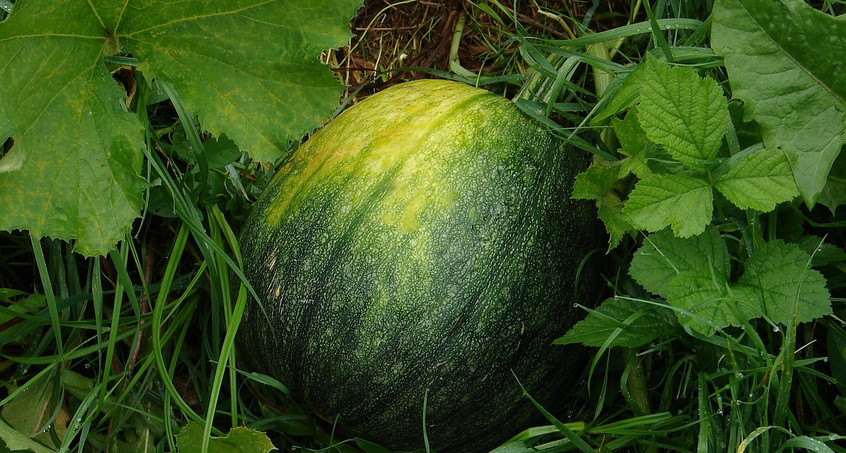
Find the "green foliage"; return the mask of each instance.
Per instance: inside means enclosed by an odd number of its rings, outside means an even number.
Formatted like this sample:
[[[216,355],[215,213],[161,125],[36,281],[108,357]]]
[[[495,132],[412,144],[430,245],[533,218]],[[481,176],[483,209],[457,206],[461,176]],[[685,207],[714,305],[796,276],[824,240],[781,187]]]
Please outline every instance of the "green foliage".
[[[654,231],[634,255],[628,272],[644,289],[662,298],[676,311],[680,323],[708,336],[728,326],[743,326],[750,318],[767,317],[771,322],[784,325],[815,320],[832,312],[824,276],[811,268],[811,258],[796,245],[773,240],[748,251],[749,257],[733,257],[743,263],[741,276],[733,281],[729,249],[719,230],[711,225],[715,206],[715,189],[732,205],[716,200],[719,211],[740,210],[767,212],[799,195],[787,156],[778,148],[764,148],[759,143],[740,151],[736,144],[723,143],[738,138],[727,137],[729,118],[728,103],[714,79],[700,77],[690,68],[669,66],[648,54],[646,60],[631,73],[615,96],[624,96],[624,101],[608,103],[607,109],[630,108],[623,120],[614,118],[611,124],[619,139],[621,159],[617,161],[598,161],[577,179],[573,197],[597,200],[600,216],[611,236],[611,248],[620,243],[623,232]],[[620,183],[615,178],[631,178],[630,173],[638,180],[624,202],[614,191]],[[590,313],[584,327],[599,322],[601,311]],[[595,329],[586,344],[597,344],[601,330]]]
[[[743,272],[735,283],[731,281],[730,257],[726,244],[716,228],[709,226],[704,234],[690,238],[680,238],[663,231],[650,235],[634,256],[630,270],[631,276],[647,290],[666,299],[669,305],[676,308],[681,323],[707,335],[713,335],[715,331],[731,325],[740,326],[752,318],[766,317],[774,323],[788,325],[794,322],[806,322],[831,314],[831,305],[823,276],[816,270],[810,269],[811,257],[796,245],[777,240],[762,245],[742,264]]]
[[[208,453],[215,453],[242,452],[247,453],[267,453],[277,449],[272,443],[265,433],[244,427],[235,427],[222,437],[212,437],[208,442]],[[177,448],[183,452],[200,452],[204,437],[203,425],[195,423],[188,423],[177,436]]]
[[[757,149],[751,148],[737,154],[726,162],[729,171],[716,177],[715,188],[736,206],[742,209],[752,209],[763,212],[771,212],[780,201],[790,200],[798,194],[791,173],[790,165],[780,149]]]
[[[623,205],[620,215],[603,218],[611,237],[610,247],[615,247],[622,238],[621,232],[639,230],[658,231],[670,225],[676,236],[687,237],[702,233],[713,216],[715,188],[740,209],[751,208],[766,212],[797,195],[787,159],[780,150],[749,148],[729,157],[719,158],[729,119],[727,102],[716,82],[709,78],[700,78],[690,68],[669,66],[648,55],[644,63],[628,76],[636,78],[631,83],[627,77],[620,90],[629,104],[635,105],[622,120],[616,119],[611,122],[621,144],[620,153],[626,157],[620,161],[604,164],[620,169],[619,177],[626,177],[630,172],[640,178]],[[579,177],[574,193],[575,198],[597,199],[600,210],[615,207],[617,203],[598,190],[603,187],[613,187],[609,180],[610,171],[600,171],[592,168]],[[636,94],[628,91],[627,84],[638,86]],[[610,102],[608,108],[616,108],[624,104]]]
[[[639,181],[630,195],[623,209],[623,214],[636,228],[651,231],[658,231],[670,225],[676,235],[686,237],[701,233],[711,219],[713,210],[713,193],[707,180],[682,174],[653,174]]]
[[[664,148],[673,158],[689,167],[697,169],[706,167],[718,154],[721,142],[726,130],[728,119],[727,102],[719,85],[711,78],[699,78],[696,73],[683,67],[673,67],[661,64],[655,57],[647,55],[639,91],[639,109],[637,117],[647,139]]]
[[[832,166],[846,140],[846,61],[829,53],[834,49],[846,49],[846,20],[820,12],[799,0],[721,0],[714,3],[712,42],[715,51],[724,57],[733,96],[744,101],[744,121],[756,121],[761,129],[763,141],[767,148],[781,148],[788,156],[796,183],[807,205],[812,207],[822,194]],[[844,203],[846,198],[822,198],[831,210]]]
[[[593,389],[597,420],[608,399],[621,395],[634,415],[677,407],[698,427],[694,437],[668,435],[655,442],[639,440],[645,450],[834,451],[836,435],[803,435],[812,432],[840,432],[843,428],[836,420],[846,412],[844,396],[833,397],[831,384],[838,382],[840,396],[844,393],[846,332],[839,325],[846,267],[841,206],[846,200],[846,160],[840,155],[845,129],[842,59],[831,58],[831,50],[843,47],[845,21],[830,11],[821,14],[799,1],[782,0],[778,2],[717,0],[712,18],[714,51],[725,60],[712,60],[708,49],[683,47],[697,39],[694,35],[666,33],[652,21],[652,50],[628,67],[615,70],[617,78],[606,96],[599,97],[589,124],[603,128],[602,148],[589,169],[577,177],[573,197],[596,200],[598,214],[609,234],[609,253],[620,262],[620,274],[610,283],[615,293],[556,342],[599,347],[587,380],[599,378],[603,386]],[[828,331],[828,350],[813,347],[820,330]],[[552,442],[538,435],[533,445],[555,451]],[[660,2],[646,13],[652,20],[668,3]],[[831,209],[829,213],[810,209],[817,201]],[[614,366],[621,367],[619,388],[615,388]],[[831,356],[831,375],[821,356]],[[728,102],[722,88],[731,90]]]
[[[59,446],[53,439],[60,441],[66,435],[69,416],[66,410],[55,404],[54,399],[59,395],[54,381],[48,374],[30,381],[21,387],[8,389],[10,393],[18,392],[19,396],[4,404],[0,413],[4,421],[18,432],[24,434],[37,443],[54,448]],[[13,437],[5,441],[14,444]],[[32,448],[31,444],[25,448]]]
[[[635,348],[649,343],[659,338],[669,335],[676,325],[674,313],[669,309],[659,305],[626,298],[612,298],[605,301],[595,310],[588,309],[589,316],[578,323],[562,337],[554,343],[559,344],[581,343],[588,346],[617,347]]]
[[[148,182],[143,178],[144,125],[130,110],[135,85],[156,80],[171,88],[211,135],[220,138],[224,134],[257,160],[272,161],[286,154],[288,144],[320,125],[337,106],[342,86],[316,58],[322,50],[342,45],[349,39],[348,20],[362,2],[353,0],[300,3],[246,0],[224,4],[214,1],[160,2],[56,1],[30,0],[17,2],[11,14],[0,27],[0,143],[11,137],[13,145],[0,162],[0,205],[4,206],[0,230],[27,229],[34,235],[76,240],[76,251],[87,256],[104,255],[123,236],[143,208],[142,192]],[[122,89],[112,75],[123,64],[138,67]]]
[[[573,2],[532,4],[547,30],[570,27],[576,39],[539,37],[531,26],[514,37],[501,30],[520,21],[507,2],[468,2],[464,38],[495,28],[499,34],[474,79],[432,69],[431,74],[468,81],[509,95],[521,84],[537,95],[516,102],[559,136],[595,156],[593,165],[577,180],[574,196],[597,201],[598,215],[610,233],[606,282],[613,293],[557,342],[597,346],[593,362],[572,395],[567,421],[529,428],[499,448],[497,452],[625,451],[843,451],[846,407],[846,330],[842,325],[846,292],[846,153],[841,152],[844,138],[843,2],[737,0],[634,2],[630,12],[605,2],[598,10],[567,9]],[[278,110],[292,92],[278,83],[330,79],[316,59],[321,45],[336,46],[349,36],[345,22],[358,2],[265,2],[268,20],[289,14],[306,42],[290,46],[272,30],[234,10],[253,2],[128,2],[124,13],[102,1],[0,0],[0,40],[0,229],[27,228],[37,236],[77,237],[76,244],[29,237],[23,232],[0,233],[0,287],[0,334],[0,451],[176,451],[185,434],[200,440],[197,451],[214,449],[231,429],[267,452],[263,431],[282,452],[300,449],[386,453],[364,439],[342,440],[333,431],[333,420],[320,420],[298,405],[285,383],[243,369],[230,345],[243,302],[236,236],[242,220],[274,169],[251,160],[287,155],[305,131],[286,129],[304,116],[328,116],[337,96],[305,89],[295,110]],[[263,123],[283,145],[252,149],[248,143]],[[678,180],[690,182],[709,203],[684,208],[687,193]],[[450,52],[472,69],[461,34]],[[414,3],[398,2],[380,11],[371,24],[381,26],[385,13]],[[122,239],[115,250],[95,260],[72,253],[102,254]],[[727,99],[730,116],[719,125]],[[256,85],[266,77],[275,90]],[[140,212],[131,236],[124,233]],[[441,25],[421,33],[440,35]],[[270,53],[278,65],[259,60]],[[253,38],[270,44],[250,47]]]

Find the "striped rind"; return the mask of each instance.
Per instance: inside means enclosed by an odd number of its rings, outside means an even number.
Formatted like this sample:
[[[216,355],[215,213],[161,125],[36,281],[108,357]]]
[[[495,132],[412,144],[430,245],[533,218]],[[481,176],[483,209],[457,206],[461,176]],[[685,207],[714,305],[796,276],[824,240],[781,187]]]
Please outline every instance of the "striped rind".
[[[493,447],[535,412],[523,397],[515,377],[541,402],[559,399],[560,385],[582,371],[577,362],[565,363],[575,350],[549,344],[579,319],[573,302],[591,303],[589,294],[574,295],[577,267],[589,249],[597,245],[592,207],[569,199],[571,182],[584,163],[506,100],[483,90],[453,82],[425,80],[394,86],[353,106],[308,140],[281,170],[255,205],[242,233],[241,244],[247,275],[263,301],[249,306],[239,332],[239,348],[254,368],[278,378],[323,416],[337,420],[345,432],[400,450],[423,446],[423,401],[426,394],[427,434],[433,448],[444,452]]]

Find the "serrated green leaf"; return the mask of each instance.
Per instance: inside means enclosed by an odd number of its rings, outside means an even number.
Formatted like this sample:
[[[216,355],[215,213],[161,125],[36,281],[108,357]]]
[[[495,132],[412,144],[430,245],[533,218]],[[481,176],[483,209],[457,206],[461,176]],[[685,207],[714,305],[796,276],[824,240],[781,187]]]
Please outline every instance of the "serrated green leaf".
[[[267,453],[277,449],[272,443],[265,433],[244,427],[235,427],[224,437],[210,437],[208,453],[228,453],[232,452],[255,453]],[[203,436],[203,427],[200,423],[191,422],[184,427],[176,437],[178,450],[180,453],[197,452],[201,451]]]
[[[139,215],[142,204],[141,191],[145,183],[139,176],[142,155],[141,124],[123,106],[123,94],[102,60],[107,43],[96,21],[83,19],[91,15],[85,2],[20,1],[15,5],[14,11],[0,26],[0,81],[0,123],[7,123],[14,144],[0,165],[10,160],[17,162],[0,173],[0,230],[27,229],[35,236],[51,236],[66,239],[79,238],[75,250],[88,255],[102,253],[123,236],[133,219]]]
[[[225,134],[259,160],[273,160],[285,150],[289,140],[297,139],[322,123],[337,105],[342,87],[317,58],[322,50],[343,45],[349,37],[348,20],[361,0],[329,0],[293,3],[279,0],[243,0],[228,2],[204,0],[154,2],[135,0],[119,3],[108,0],[20,0],[0,28],[0,142],[11,136],[14,144],[0,162],[0,230],[27,229],[35,235],[77,240],[76,251],[86,255],[103,254],[122,238],[141,211],[144,182],[139,176],[143,154],[142,125],[125,107],[125,95],[105,65],[103,58],[118,53],[133,54],[148,80],[155,77],[172,82],[184,103],[201,119],[202,125],[216,136]]]
[[[619,168],[593,164],[587,170],[576,177],[573,188],[573,193],[572,198],[577,199],[600,200],[604,199],[612,189],[618,178]]]
[[[713,14],[712,43],[715,52],[723,56],[734,96],[745,102],[745,120],[759,123],[765,145],[769,148],[781,147],[788,155],[797,185],[807,205],[813,206],[823,189],[832,164],[846,141],[846,59],[832,55],[832,49],[846,49],[846,20],[842,17],[833,17],[816,10],[801,0],[720,0],[715,3]]]
[[[598,209],[598,216],[603,223],[609,236],[609,251],[617,247],[627,233],[635,233],[635,229],[622,214],[622,204],[616,204],[600,203]]]
[[[713,209],[713,194],[710,184],[703,179],[681,175],[663,175],[655,174],[639,180],[623,207],[623,213],[628,216],[635,227],[655,232],[670,225],[677,236],[688,237],[701,233],[711,221]]]
[[[640,124],[649,139],[662,146],[676,159],[693,168],[700,168],[705,166],[717,156],[722,139],[726,132],[729,118],[727,102],[719,85],[710,77],[700,78],[692,69],[685,67],[672,67],[661,63],[651,55],[647,55],[646,61],[642,64],[644,71],[638,114]]]
[[[611,124],[620,144],[620,153],[628,157],[621,162],[619,178],[626,177],[630,172],[640,178],[653,174],[647,163],[647,156],[656,146],[648,140],[637,119],[637,110],[632,108],[622,120],[615,118],[611,119]]]
[[[737,285],[749,287],[754,295],[762,313],[775,322],[785,325],[789,323],[794,313],[794,304],[796,308],[796,323],[807,322],[831,313],[830,295],[826,287],[825,278],[817,271],[810,268],[811,257],[797,245],[779,240],[774,240],[759,247],[745,263],[745,270]]]
[[[768,212],[774,209],[777,204],[791,200],[799,194],[793,178],[789,163],[783,152],[778,149],[762,149],[744,155],[731,165],[728,172],[716,178],[715,187],[730,201],[741,209],[753,209],[763,212]]]
[[[619,167],[594,164],[584,172],[578,175],[574,184],[573,198],[582,199],[597,200],[598,216],[604,224],[609,236],[609,250],[615,248],[620,242],[626,233],[634,231],[633,227],[621,213],[622,203],[613,191],[614,186],[618,179]]]
[[[648,343],[669,333],[676,325],[675,316],[671,310],[651,304],[620,298],[611,298],[604,301],[596,310],[591,310],[585,318],[579,322],[561,338],[555,340],[555,344],[569,344],[580,343],[589,346],[603,346],[610,336],[614,339],[606,346],[638,347]]]
[[[343,88],[333,74],[317,58],[322,51],[344,45],[350,37],[349,19],[361,4],[361,0],[344,0],[300,2],[252,0],[222,2],[208,0],[183,2],[154,2],[146,6],[144,14],[124,14],[115,25],[122,48],[143,62],[138,68],[152,78],[160,78],[171,82],[188,109],[199,117],[204,128],[217,137],[224,133],[258,160],[271,161],[282,155],[289,142],[319,126],[338,104]]]
[[[674,236],[666,229],[648,236],[641,247],[633,254],[629,273],[639,284],[652,293],[666,298],[671,280],[682,272],[690,271],[703,275],[715,275],[723,280],[728,280],[730,273],[730,258],[725,241],[715,227],[708,226],[703,233],[689,238],[679,238]]]
[[[754,298],[754,293],[747,288],[742,287],[736,288],[731,287],[725,279],[717,276],[705,274],[691,269],[680,273],[671,280],[667,292],[667,303],[684,311],[679,314],[679,321],[684,324],[705,335],[711,335],[717,331],[730,325],[742,325],[745,320],[760,316],[759,307]]]

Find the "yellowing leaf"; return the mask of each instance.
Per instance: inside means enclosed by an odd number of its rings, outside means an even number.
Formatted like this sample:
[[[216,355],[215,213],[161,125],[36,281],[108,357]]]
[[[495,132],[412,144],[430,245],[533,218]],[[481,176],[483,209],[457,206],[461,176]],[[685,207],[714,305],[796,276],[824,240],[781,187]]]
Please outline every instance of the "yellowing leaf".
[[[55,381],[47,375],[26,383],[20,393],[4,405],[0,414],[5,421],[19,432],[24,434],[44,445],[58,447],[53,442],[51,433],[61,440],[67,431],[67,425],[70,417],[67,412],[62,406],[62,402],[55,398],[60,394],[55,391]]]
[[[0,230],[28,230],[35,235],[77,240],[75,250],[86,255],[104,254],[127,232],[133,219],[140,214],[145,181],[140,176],[143,154],[143,126],[125,106],[125,94],[111,75],[103,59],[114,54],[132,54],[147,79],[160,78],[174,86],[184,104],[201,119],[202,126],[218,137],[224,134],[259,160],[272,160],[281,155],[290,140],[298,139],[321,124],[337,105],[342,87],[317,57],[322,50],[343,45],[349,39],[349,18],[361,4],[361,0],[319,0],[304,2],[277,0],[193,0],[175,1],[128,0],[120,3],[109,0],[20,0],[0,27],[0,144],[10,137],[14,145],[0,161]]]
[[[301,1],[240,0],[236,1],[196,1],[130,2],[125,13],[105,25],[114,31],[123,51],[136,55],[142,63],[139,69],[151,78],[161,78],[173,84],[187,108],[199,117],[203,127],[216,136],[225,134],[258,160],[271,161],[281,156],[290,140],[297,139],[320,125],[338,104],[343,88],[331,71],[317,60],[321,51],[346,44],[350,36],[349,19],[361,4],[361,0]]]
[[[142,160],[141,124],[122,107],[123,94],[102,60],[107,44],[95,20],[74,20],[86,16],[88,6],[83,2],[20,1],[6,21],[0,25],[0,122],[9,125],[7,133],[15,141],[11,150],[0,162],[16,161],[0,173],[0,230],[27,229],[36,236],[50,236],[67,239],[78,238],[77,251],[90,255],[101,253],[125,234],[133,218],[139,215],[142,203],[141,192],[145,182],[138,176]]]
[[[209,442],[208,453],[229,453],[233,452],[250,453],[267,453],[277,449],[263,432],[258,431],[244,427],[235,427],[225,437],[210,437]],[[188,423],[177,436],[177,448],[180,453],[200,452],[203,438],[203,425],[196,423]]]

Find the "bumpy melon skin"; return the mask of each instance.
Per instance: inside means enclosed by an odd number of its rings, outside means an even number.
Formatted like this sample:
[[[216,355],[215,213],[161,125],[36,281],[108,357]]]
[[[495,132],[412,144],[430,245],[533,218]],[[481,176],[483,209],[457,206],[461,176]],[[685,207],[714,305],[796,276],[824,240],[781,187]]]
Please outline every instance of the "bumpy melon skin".
[[[408,450],[423,447],[423,401],[426,394],[426,430],[431,448],[442,452],[485,451],[507,439],[536,412],[522,395],[515,376],[538,401],[549,403],[560,398],[569,380],[583,370],[576,350],[550,345],[583,315],[573,302],[592,304],[590,268],[585,271],[579,296],[573,293],[578,265],[587,252],[598,245],[593,207],[570,199],[572,181],[584,163],[504,98],[460,83],[425,80],[394,86],[350,108],[308,140],[282,168],[253,209],[240,238],[247,275],[262,301],[249,305],[238,334],[239,349],[249,365],[280,380],[324,417],[335,419],[345,434],[371,440],[391,449]]]

